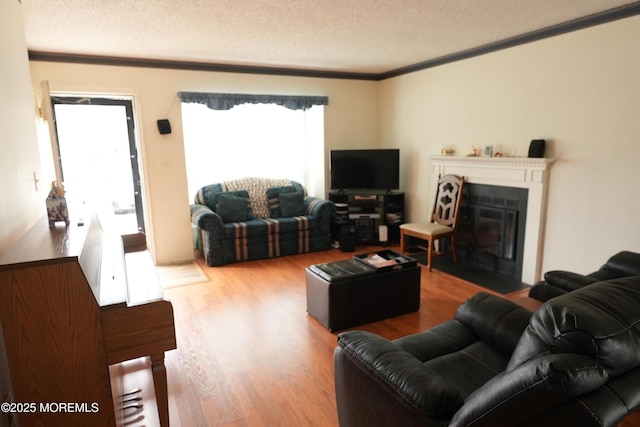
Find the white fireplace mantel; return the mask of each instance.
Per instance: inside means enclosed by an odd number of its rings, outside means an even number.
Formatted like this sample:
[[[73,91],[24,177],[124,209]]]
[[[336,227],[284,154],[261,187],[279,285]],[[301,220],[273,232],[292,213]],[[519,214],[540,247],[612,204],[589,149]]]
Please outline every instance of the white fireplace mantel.
[[[464,176],[465,182],[479,184],[524,188],[528,189],[527,213],[526,220],[522,275],[521,280],[526,283],[531,284],[540,279],[541,272],[544,226],[546,215],[546,204],[549,168],[555,159],[533,158],[486,157],[429,156],[432,167],[430,200],[435,200],[435,195],[438,177],[447,174],[454,174]]]

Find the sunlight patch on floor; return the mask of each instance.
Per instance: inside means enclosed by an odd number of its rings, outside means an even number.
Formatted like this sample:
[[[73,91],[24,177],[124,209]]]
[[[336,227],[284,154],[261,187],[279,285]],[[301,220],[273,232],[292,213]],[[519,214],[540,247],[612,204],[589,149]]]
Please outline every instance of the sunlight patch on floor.
[[[155,267],[161,284],[164,289],[175,287],[184,286],[197,283],[205,282],[211,280],[200,270],[195,261],[191,263],[177,265],[157,266]]]

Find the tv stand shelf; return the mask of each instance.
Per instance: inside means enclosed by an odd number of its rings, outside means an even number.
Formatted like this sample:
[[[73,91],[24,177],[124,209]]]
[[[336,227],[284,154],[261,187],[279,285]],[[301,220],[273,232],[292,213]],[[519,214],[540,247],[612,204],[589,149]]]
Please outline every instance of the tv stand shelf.
[[[399,243],[400,237],[399,227],[404,221],[404,192],[380,191],[336,190],[329,192],[329,200],[336,204],[336,219],[332,229],[333,240],[338,240],[343,226],[353,227],[355,234],[356,243]],[[379,232],[381,224],[387,226],[387,239],[381,239]]]

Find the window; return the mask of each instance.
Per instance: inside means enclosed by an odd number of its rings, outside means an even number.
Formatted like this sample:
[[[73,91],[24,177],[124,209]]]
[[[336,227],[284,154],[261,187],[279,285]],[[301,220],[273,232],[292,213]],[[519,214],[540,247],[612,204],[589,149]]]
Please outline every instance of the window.
[[[324,191],[324,106],[316,105],[306,110],[293,110],[274,104],[240,104],[228,110],[213,110],[202,104],[182,103],[182,111],[185,153],[189,195],[192,200],[198,189],[205,185],[243,177],[287,178],[303,183],[311,195],[322,195]]]

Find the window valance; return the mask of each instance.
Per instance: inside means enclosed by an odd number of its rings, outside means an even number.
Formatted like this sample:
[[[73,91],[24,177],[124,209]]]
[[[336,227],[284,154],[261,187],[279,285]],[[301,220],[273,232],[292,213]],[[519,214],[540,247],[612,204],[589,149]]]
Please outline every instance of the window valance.
[[[182,102],[204,104],[209,108],[215,110],[228,110],[237,105],[249,103],[252,104],[273,104],[280,105],[293,110],[306,110],[315,105],[328,105],[328,97],[324,96],[303,96],[281,95],[232,94],[228,93],[181,92],[177,93]]]

